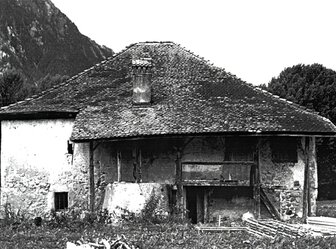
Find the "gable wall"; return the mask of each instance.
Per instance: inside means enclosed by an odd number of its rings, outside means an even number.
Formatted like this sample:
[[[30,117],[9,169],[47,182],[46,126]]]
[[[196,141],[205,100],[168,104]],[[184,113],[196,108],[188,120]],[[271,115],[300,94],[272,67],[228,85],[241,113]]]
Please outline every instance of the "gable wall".
[[[12,121],[1,121],[1,128],[1,203],[2,205],[9,203],[15,210],[20,209],[35,215],[40,215],[54,207],[54,192],[69,192],[70,205],[78,202],[79,194],[82,188],[81,184],[86,184],[87,180],[86,172],[73,166],[72,155],[67,153],[67,142],[70,137],[74,120],[72,119],[57,119],[53,120],[34,120]]]

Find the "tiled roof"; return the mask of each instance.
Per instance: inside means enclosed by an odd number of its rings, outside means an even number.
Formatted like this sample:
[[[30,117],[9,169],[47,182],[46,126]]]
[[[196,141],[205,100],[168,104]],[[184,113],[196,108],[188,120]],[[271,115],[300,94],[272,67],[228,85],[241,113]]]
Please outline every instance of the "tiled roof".
[[[161,135],[211,133],[271,133],[294,134],[336,134],[336,127],[327,119],[312,112],[246,83],[228,73],[223,69],[216,67],[173,42],[145,42],[131,45],[120,53],[72,78],[60,86],[47,91],[41,95],[1,109],[0,114],[12,113],[53,111],[78,112],[72,134],[72,140],[107,139],[121,137],[133,137],[151,135]],[[131,74],[132,62],[148,56],[152,59],[152,103],[146,106],[132,105],[132,89]]]

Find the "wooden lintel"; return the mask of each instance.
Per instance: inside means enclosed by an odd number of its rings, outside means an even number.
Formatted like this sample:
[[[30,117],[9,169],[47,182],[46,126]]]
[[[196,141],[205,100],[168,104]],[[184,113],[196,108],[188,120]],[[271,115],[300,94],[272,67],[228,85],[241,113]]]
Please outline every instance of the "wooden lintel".
[[[224,187],[229,186],[250,186],[250,181],[248,180],[229,180],[225,181],[217,180],[182,180],[181,183],[184,186],[220,186]]]

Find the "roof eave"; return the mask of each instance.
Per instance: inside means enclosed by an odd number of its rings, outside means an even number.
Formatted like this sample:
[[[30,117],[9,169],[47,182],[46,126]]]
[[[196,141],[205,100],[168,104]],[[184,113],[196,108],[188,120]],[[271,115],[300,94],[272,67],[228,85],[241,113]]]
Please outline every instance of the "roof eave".
[[[62,119],[75,118],[78,112],[79,111],[29,111],[27,112],[20,112],[4,113],[0,113],[0,120],[23,120],[42,119]]]
[[[92,138],[94,139],[86,138],[75,138],[71,137],[71,141],[80,143],[84,142],[97,141],[101,142],[106,141],[132,140],[151,139],[162,137],[169,138],[186,137],[190,137],[217,136],[259,136],[257,137],[264,136],[280,136],[303,137],[309,136],[318,137],[336,137],[336,131],[334,132],[328,131],[330,132],[323,132],[301,131],[302,132],[294,131],[267,131],[265,132],[212,132],[206,133],[208,132],[198,133],[182,133],[168,134],[142,135],[118,136],[106,138]]]

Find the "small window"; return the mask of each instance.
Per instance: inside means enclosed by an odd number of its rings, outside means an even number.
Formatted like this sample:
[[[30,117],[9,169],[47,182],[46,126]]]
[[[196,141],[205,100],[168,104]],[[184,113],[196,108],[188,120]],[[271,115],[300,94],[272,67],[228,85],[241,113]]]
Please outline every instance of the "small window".
[[[67,153],[73,155],[73,145],[68,139],[67,144]]]
[[[297,155],[297,140],[296,138],[292,138],[280,137],[282,138],[277,138],[273,139],[271,144],[272,154],[272,161],[278,163],[297,163],[298,160]]]
[[[254,138],[229,138],[226,140],[225,147],[225,161],[234,161],[249,162],[254,161],[254,155],[256,146],[256,142]]]
[[[63,210],[68,208],[68,192],[56,192],[54,193],[55,207],[55,211]]]

